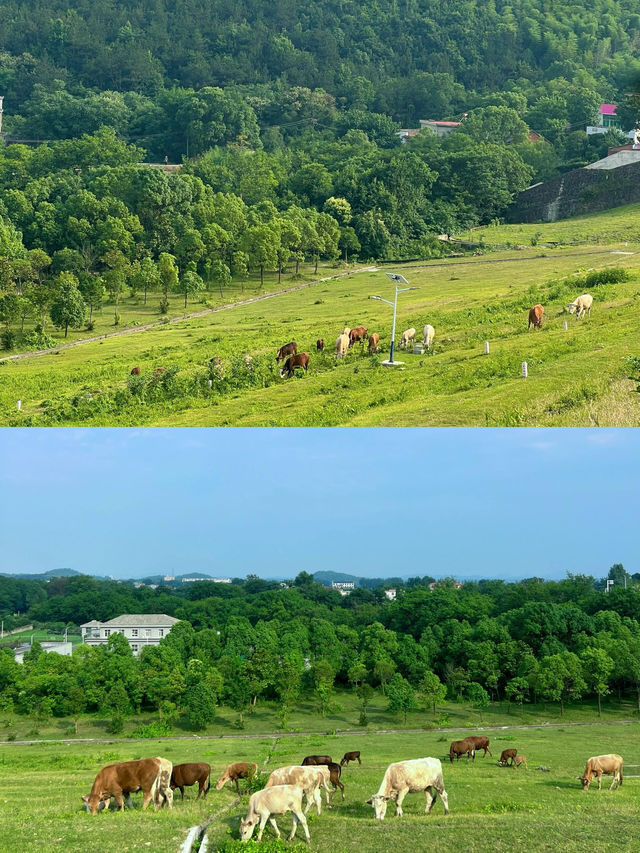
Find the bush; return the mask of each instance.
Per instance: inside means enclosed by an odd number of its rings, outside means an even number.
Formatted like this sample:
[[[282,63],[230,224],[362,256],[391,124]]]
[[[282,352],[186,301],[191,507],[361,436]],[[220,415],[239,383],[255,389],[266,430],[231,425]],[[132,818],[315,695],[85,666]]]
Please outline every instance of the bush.
[[[15,332],[9,329],[4,329],[0,335],[0,341],[4,350],[12,350],[15,345],[17,337]]]
[[[107,731],[111,734],[119,734],[123,732],[124,728],[124,720],[121,714],[115,713],[111,718],[107,726]]]
[[[163,720],[141,725],[127,737],[134,738],[154,738],[167,736],[171,735],[173,731],[171,726],[168,722]]]

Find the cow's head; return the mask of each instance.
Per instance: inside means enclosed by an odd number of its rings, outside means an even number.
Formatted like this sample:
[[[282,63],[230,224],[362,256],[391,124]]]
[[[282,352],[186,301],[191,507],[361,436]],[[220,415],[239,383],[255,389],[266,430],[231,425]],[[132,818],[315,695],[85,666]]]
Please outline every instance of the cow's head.
[[[105,799],[107,798],[103,795],[91,794],[87,796],[82,796],[82,800],[84,804],[85,812],[92,814],[97,814],[97,812],[103,810],[106,806]]]
[[[588,790],[591,780],[591,778],[586,776],[580,776],[582,777],[577,777],[580,782],[581,780],[582,788],[584,791]]]
[[[216,784],[216,790],[221,790],[226,782],[230,778],[225,774],[223,774],[218,780]]]
[[[375,811],[375,817],[379,820],[384,820],[386,814],[387,804],[390,798],[390,797],[377,794],[370,797],[366,804],[372,805]]]
[[[241,819],[240,830],[241,839],[243,842],[247,842],[251,839],[255,826],[258,824],[259,820],[258,816],[254,816],[246,819]]]
[[[575,303],[571,303],[571,304],[567,306],[567,308],[570,314],[571,314],[575,313],[576,309],[576,307]]]

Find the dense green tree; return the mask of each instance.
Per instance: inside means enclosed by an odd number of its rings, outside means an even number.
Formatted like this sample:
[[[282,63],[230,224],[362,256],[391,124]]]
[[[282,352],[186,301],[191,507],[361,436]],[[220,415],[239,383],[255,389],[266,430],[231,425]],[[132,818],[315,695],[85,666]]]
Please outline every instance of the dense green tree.
[[[73,328],[80,328],[84,322],[86,307],[78,286],[78,280],[73,274],[62,272],[58,278],[57,283],[56,294],[51,305],[50,314],[52,322],[59,328],[64,328],[66,339],[69,326]]]

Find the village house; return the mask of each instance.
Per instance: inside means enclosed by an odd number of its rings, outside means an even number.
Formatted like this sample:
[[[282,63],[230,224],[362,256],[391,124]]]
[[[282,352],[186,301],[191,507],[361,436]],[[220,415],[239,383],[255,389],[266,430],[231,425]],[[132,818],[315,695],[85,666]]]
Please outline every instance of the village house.
[[[111,634],[120,633],[126,638],[131,646],[134,656],[138,655],[146,646],[157,646],[179,620],[165,614],[126,614],[105,622],[94,620],[81,625],[82,642],[91,646],[106,644]]]

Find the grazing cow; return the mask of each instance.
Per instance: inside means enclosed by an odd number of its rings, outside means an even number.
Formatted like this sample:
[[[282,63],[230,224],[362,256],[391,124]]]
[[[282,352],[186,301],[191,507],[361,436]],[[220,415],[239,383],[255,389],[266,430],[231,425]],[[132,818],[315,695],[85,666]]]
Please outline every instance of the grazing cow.
[[[473,756],[473,760],[475,760],[475,751],[480,750],[480,749],[484,750],[483,757],[486,757],[487,751],[491,756],[492,754],[489,748],[489,738],[485,736],[470,736],[465,739],[472,742],[474,751]]]
[[[300,788],[306,796],[307,803],[304,814],[308,812],[314,802],[319,816],[320,816],[322,802],[320,790],[320,785],[324,787],[328,805],[329,803],[329,773],[326,767],[305,767],[298,765],[289,765],[272,771],[265,785],[265,789],[281,785],[294,785]]]
[[[607,754],[589,758],[587,761],[583,777],[577,777],[581,781],[583,790],[587,792],[594,777],[597,777],[598,783],[598,790],[601,790],[601,781],[602,775],[607,775],[612,774],[613,778],[609,790],[613,790],[614,786],[619,787],[623,781],[623,760],[621,756],[617,754]]]
[[[280,347],[277,354],[276,359],[276,363],[278,363],[282,360],[291,355],[295,355],[297,352],[297,344],[294,340]]]
[[[317,339],[316,346],[317,351],[323,351],[324,349],[324,339]]]
[[[337,358],[344,358],[347,352],[349,344],[349,338],[347,334],[343,333],[339,335],[336,341],[336,348],[335,352]]]
[[[502,751],[499,762],[498,761],[499,766],[509,766],[510,761],[510,766],[514,767],[514,763],[517,756],[517,750],[512,748],[510,749],[506,749]]]
[[[460,756],[466,754],[467,756],[467,762],[470,757],[474,758],[474,745],[471,738],[467,738],[458,741],[454,741],[450,744],[449,757],[452,764],[455,757],[459,761]]]
[[[222,774],[217,781],[216,786],[216,790],[221,790],[228,780],[235,784],[237,793],[239,793],[239,789],[238,780],[245,778],[253,779],[258,769],[257,763],[237,762],[227,766]]]
[[[158,788],[158,777],[160,773],[160,763],[157,758],[147,758],[136,760],[116,763],[103,767],[95,778],[90,794],[81,798],[87,806],[90,813],[95,814],[102,808],[108,808],[110,798],[114,797],[120,811],[124,811],[124,795],[130,803],[129,793],[143,790],[143,810],[152,802],[156,805],[156,792]],[[104,805],[100,806],[101,801]]]
[[[333,763],[332,758],[327,755],[311,755],[306,757],[305,757],[301,763],[301,766],[305,766],[328,765]]]
[[[528,329],[529,331],[532,324],[536,328],[541,328],[544,312],[544,307],[540,304],[536,304],[529,310],[528,321]]]
[[[522,755],[517,755],[515,759],[515,767],[519,767],[522,763],[525,769],[528,769],[527,763],[526,756]]]
[[[443,802],[445,815],[449,814],[447,794],[444,787],[441,762],[435,758],[428,757],[418,759],[403,761],[390,764],[386,770],[378,792],[366,802],[374,807],[376,819],[384,820],[388,800],[394,800],[396,805],[396,816],[401,817],[403,813],[402,804],[407,793],[424,791],[426,798],[426,813],[430,812],[436,800],[439,792]]]
[[[174,765],[171,776],[171,780],[170,784],[172,789],[178,788],[181,792],[182,800],[184,800],[184,788],[198,783],[199,789],[196,799],[199,799],[202,794],[205,799],[210,787],[210,777],[211,769],[209,764],[205,763],[186,763],[182,764]]]
[[[282,815],[289,811],[292,813],[293,825],[289,840],[292,840],[295,835],[298,822],[302,824],[308,844],[310,840],[307,822],[301,806],[303,790],[293,785],[279,785],[256,792],[250,797],[247,817],[241,820],[241,827],[240,832],[242,841],[247,842],[251,839],[255,826],[259,824],[259,830],[257,839],[260,843],[267,820],[271,823],[277,837],[280,838],[280,833],[273,815]]]
[[[379,349],[379,335],[376,333],[372,333],[368,339],[368,353],[373,354],[378,353]]]
[[[416,328],[411,328],[406,330],[402,334],[400,343],[399,348],[406,349],[409,343],[414,341],[416,332]]]
[[[347,335],[348,338],[349,336],[352,328],[344,326],[346,327],[343,330],[342,334]]]
[[[360,765],[361,765],[360,755],[360,751],[351,751],[353,752],[348,752],[344,754],[343,758],[341,759],[340,764],[342,766],[348,765],[349,762],[357,760]]]
[[[130,375],[134,376],[139,375],[140,375],[142,369],[138,366],[134,366],[130,372]]]
[[[580,319],[586,311],[590,317],[590,313],[593,301],[593,297],[589,294],[583,294],[575,299],[574,301],[567,306],[570,314],[576,313],[577,319]]]
[[[280,376],[281,378],[285,376],[290,377],[294,375],[296,368],[303,368],[306,374],[308,369],[309,359],[308,353],[297,353],[299,354],[292,355],[287,358],[282,369],[280,369]]]
[[[423,335],[423,344],[427,349],[431,348],[435,335],[435,331],[433,326],[429,324],[424,326]]]
[[[361,341],[365,342],[367,335],[367,328],[363,326],[359,326],[351,330],[349,334],[349,347],[353,346],[356,342]]]

